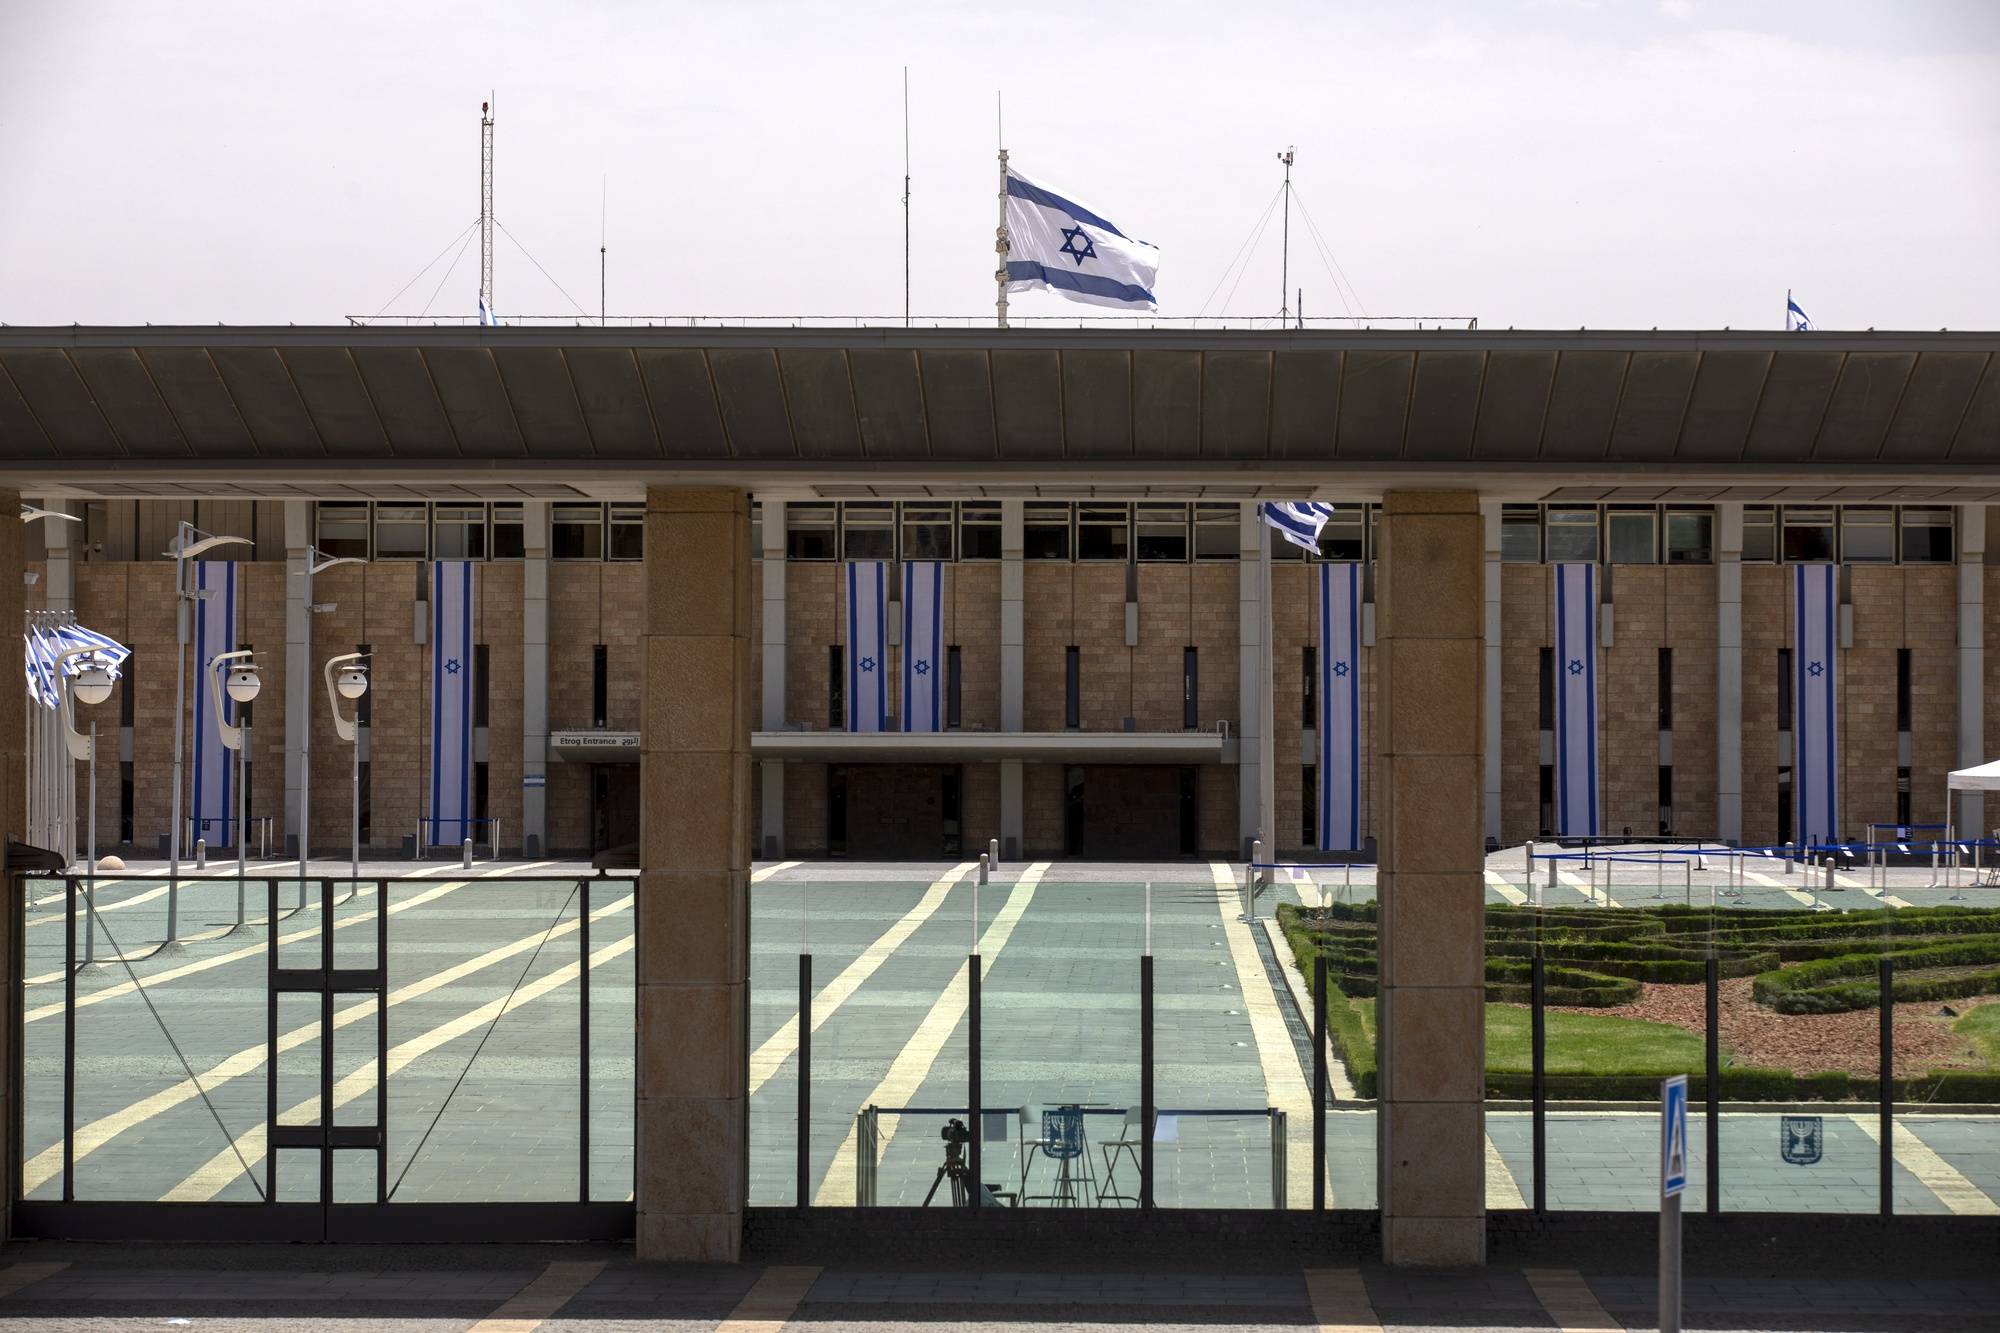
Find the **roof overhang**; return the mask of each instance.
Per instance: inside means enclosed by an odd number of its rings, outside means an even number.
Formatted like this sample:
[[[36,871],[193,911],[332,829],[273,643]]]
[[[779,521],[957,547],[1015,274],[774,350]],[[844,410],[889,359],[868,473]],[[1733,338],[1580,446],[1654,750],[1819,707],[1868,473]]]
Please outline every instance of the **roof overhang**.
[[[0,328],[0,482],[42,495],[273,498],[640,498],[647,484],[739,483],[773,495],[1013,495],[1252,498],[1262,494],[1368,496],[1393,485],[1469,486],[1507,498],[1632,488],[1666,498],[1750,497],[1739,489],[1830,498],[2000,500],[2000,333],[1800,333],[1464,330],[1314,331],[474,327],[146,327]]]
[[[936,764],[1002,760],[1102,764],[1198,764],[1222,762],[1233,756],[1233,743],[1220,731],[1152,733],[1071,731],[1004,733],[956,730],[926,733],[913,732],[757,731],[752,736],[752,754],[759,759],[865,763]],[[567,731],[549,735],[550,756],[564,762],[637,762],[641,751],[637,732]]]

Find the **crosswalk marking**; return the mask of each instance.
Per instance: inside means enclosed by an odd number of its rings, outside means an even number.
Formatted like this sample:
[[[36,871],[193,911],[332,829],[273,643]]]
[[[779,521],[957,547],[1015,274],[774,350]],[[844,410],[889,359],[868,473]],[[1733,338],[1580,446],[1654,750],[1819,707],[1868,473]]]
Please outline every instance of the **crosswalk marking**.
[[[1503,901],[1516,906],[1525,905],[1529,896],[1520,889],[1514,887],[1501,875],[1489,867],[1484,873],[1485,882]]]
[[[1356,1270],[1306,1270],[1303,1274],[1315,1323],[1319,1333],[1380,1333],[1382,1326],[1370,1300],[1362,1275]]]
[[[1742,873],[1745,879],[1763,886],[1778,889],[1795,901],[1807,906],[1817,906],[1817,899],[1811,894],[1791,887],[1779,879],[1745,868]]]
[[[1483,1134],[1484,1145],[1486,1205],[1491,1209],[1521,1209],[1528,1205],[1510,1169],[1489,1134]]]
[[[467,1333],[532,1333],[558,1312],[605,1269],[603,1261],[551,1262],[534,1280],[512,1296],[491,1314],[470,1326]]]
[[[766,1269],[729,1315],[717,1325],[716,1333],[779,1333],[797,1310],[821,1271],[818,1267],[797,1267],[775,1266]]]
[[[1573,1330],[1619,1330],[1625,1327],[1605,1310],[1579,1272],[1567,1269],[1525,1269],[1523,1274],[1545,1312],[1557,1328],[1567,1333]]]
[[[1906,1124],[1899,1120],[1893,1124],[1894,1158],[1907,1169],[1955,1215],[2000,1216],[2000,1205],[1926,1143]],[[1854,1115],[1849,1118],[1873,1141],[1880,1145],[1879,1125],[1873,1115]]]

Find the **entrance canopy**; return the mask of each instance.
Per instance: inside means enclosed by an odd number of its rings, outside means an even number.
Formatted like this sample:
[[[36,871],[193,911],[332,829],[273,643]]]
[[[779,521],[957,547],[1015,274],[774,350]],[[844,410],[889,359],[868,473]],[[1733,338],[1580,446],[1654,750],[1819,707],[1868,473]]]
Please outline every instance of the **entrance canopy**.
[[[141,327],[0,328],[0,483],[36,495],[111,498],[640,499],[647,484],[739,484],[773,493],[840,497],[960,495],[1367,498],[1392,485],[1470,486],[1495,499],[2000,502],[2000,334],[1446,330],[880,329],[593,327]]]
[[[1953,790],[2000,791],[2000,761],[1994,761],[1982,765],[1952,772],[1948,776],[1948,789]]]

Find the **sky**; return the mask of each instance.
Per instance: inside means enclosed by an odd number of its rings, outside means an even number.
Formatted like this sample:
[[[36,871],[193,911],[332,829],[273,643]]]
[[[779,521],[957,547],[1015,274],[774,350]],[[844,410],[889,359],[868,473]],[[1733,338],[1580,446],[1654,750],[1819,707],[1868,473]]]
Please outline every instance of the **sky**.
[[[478,185],[479,104],[492,92],[496,113],[496,307],[502,316],[598,314],[600,233],[613,316],[900,316],[903,309],[903,77],[909,82],[911,307],[922,316],[992,318],[998,96],[1013,164],[1160,247],[1160,316],[1275,317],[1281,300],[1277,151],[1296,145],[1289,275],[1307,316],[1478,317],[1483,328],[1781,328],[1787,288],[1824,329],[2000,327],[2000,5],[1987,0],[1473,0],[1421,3],[1014,0],[1010,4],[735,3],[151,3],[0,0],[0,323],[326,323],[375,314],[470,316],[476,308]],[[1044,292],[1014,297],[1015,317],[1102,314]]]

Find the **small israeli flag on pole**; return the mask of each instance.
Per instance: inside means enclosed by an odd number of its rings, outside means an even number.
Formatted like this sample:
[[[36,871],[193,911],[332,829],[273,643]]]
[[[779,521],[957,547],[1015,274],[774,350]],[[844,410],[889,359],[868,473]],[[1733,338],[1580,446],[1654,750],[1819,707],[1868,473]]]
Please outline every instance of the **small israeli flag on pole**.
[[[1787,297],[1786,324],[1787,331],[1815,331],[1816,327],[1795,300],[1788,288]]]
[[[478,302],[478,321],[481,326],[498,326],[500,323],[495,312],[489,306],[485,294],[481,293]]]
[[[1155,246],[1133,239],[1092,208],[1022,175],[1006,163],[1003,155],[1004,184],[1005,293],[1038,288],[1055,291],[1070,300],[1122,309],[1156,310],[1154,291],[1159,252]]]

